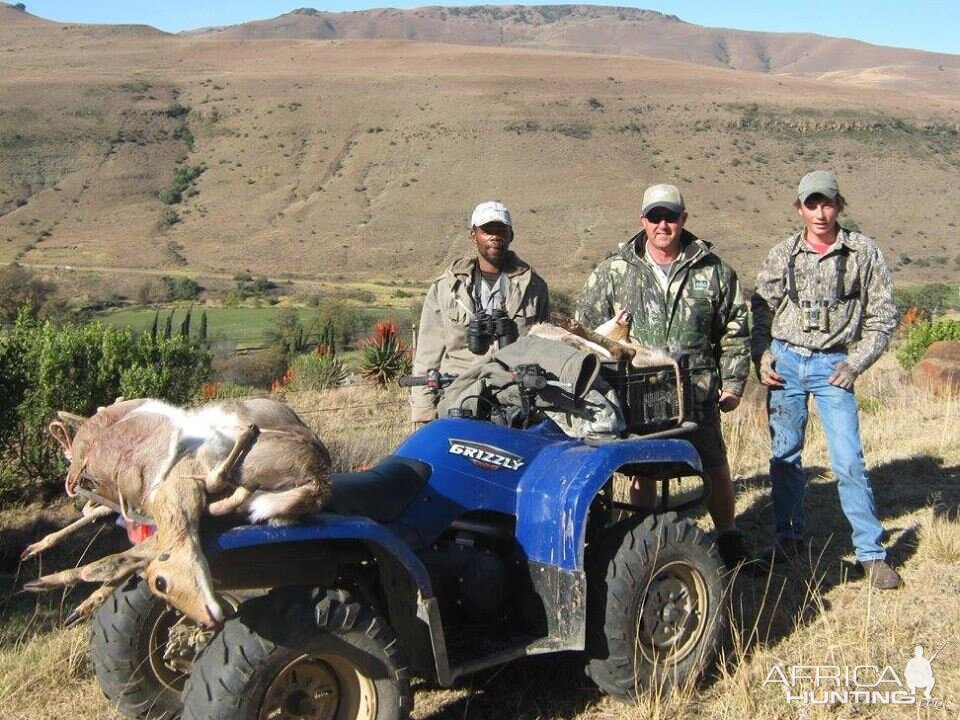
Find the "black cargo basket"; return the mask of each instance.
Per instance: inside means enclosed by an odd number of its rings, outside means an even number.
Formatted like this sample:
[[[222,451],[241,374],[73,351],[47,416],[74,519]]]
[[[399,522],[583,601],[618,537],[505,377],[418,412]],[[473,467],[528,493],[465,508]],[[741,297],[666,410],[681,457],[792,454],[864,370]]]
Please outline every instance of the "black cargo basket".
[[[685,420],[691,419],[691,393],[689,363],[686,355],[670,356],[678,362],[676,368],[673,364],[635,368],[627,361],[601,363],[600,374],[616,392],[623,410],[628,434],[646,434],[677,427]]]

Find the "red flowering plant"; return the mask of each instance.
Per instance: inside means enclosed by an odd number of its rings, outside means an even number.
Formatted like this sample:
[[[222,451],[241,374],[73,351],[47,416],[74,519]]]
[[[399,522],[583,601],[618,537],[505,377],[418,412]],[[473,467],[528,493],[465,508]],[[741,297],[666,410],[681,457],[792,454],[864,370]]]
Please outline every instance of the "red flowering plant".
[[[358,370],[361,374],[379,387],[384,387],[390,382],[402,375],[408,374],[412,366],[412,358],[409,346],[399,337],[397,323],[391,320],[378,322],[372,335],[362,341],[359,346],[361,354]]]

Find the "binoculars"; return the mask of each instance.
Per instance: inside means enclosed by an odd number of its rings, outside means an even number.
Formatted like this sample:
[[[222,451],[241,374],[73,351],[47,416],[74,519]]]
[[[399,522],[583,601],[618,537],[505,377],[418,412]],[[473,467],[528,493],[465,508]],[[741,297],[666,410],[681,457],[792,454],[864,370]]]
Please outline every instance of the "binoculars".
[[[473,353],[478,355],[486,353],[490,346],[491,341],[496,340],[500,348],[512,343],[518,339],[518,329],[516,324],[503,309],[495,309],[489,312],[485,311],[478,311],[475,317],[469,322],[467,335],[468,349]]]
[[[829,332],[829,313],[830,303],[827,301],[820,301],[816,303],[809,301],[801,301],[800,305],[801,327],[804,332],[817,331],[826,333]]]

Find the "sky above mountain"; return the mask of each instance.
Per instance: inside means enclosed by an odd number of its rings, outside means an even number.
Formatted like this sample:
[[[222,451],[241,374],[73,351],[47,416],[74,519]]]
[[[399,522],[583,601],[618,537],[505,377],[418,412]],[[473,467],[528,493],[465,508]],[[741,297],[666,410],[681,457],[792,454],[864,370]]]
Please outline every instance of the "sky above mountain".
[[[804,3],[772,2],[768,0],[742,0],[732,3],[721,3],[714,0],[650,0],[639,5],[622,2],[596,2],[588,4],[640,7],[677,16],[686,22],[706,26],[770,32],[805,32],[860,40],[874,44],[956,54],[960,53],[960,2],[933,0],[908,3],[885,0],[808,0]],[[309,7],[332,12],[360,10],[382,7],[411,8],[432,4],[452,6],[477,5],[482,3],[369,2],[362,0],[336,0],[312,7],[307,0],[239,0],[199,3],[194,0],[167,0],[162,3],[133,3],[128,0],[103,0],[79,3],[74,0],[32,0],[25,3],[29,12],[47,19],[64,22],[120,24],[145,24],[171,32],[272,18],[300,7]],[[556,3],[517,3],[522,4],[560,4]]]

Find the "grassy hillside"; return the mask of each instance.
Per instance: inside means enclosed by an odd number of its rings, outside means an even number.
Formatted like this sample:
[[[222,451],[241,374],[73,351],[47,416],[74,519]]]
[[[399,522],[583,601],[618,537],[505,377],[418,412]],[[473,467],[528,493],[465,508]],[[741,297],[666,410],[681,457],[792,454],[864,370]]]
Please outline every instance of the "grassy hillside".
[[[518,251],[558,289],[579,289],[592,266],[636,230],[639,195],[648,183],[671,180],[683,188],[691,215],[689,229],[711,240],[750,285],[765,250],[798,223],[791,202],[797,179],[813,167],[835,168],[849,203],[848,221],[875,236],[896,268],[897,282],[952,280],[960,267],[960,189],[955,181],[960,158],[957,98],[860,88],[846,83],[721,69],[647,58],[503,48],[479,48],[400,41],[222,40],[149,34],[121,28],[109,33],[39,22],[28,26],[0,25],[0,46],[9,69],[0,80],[0,262],[19,261],[54,279],[128,294],[157,273],[226,280],[243,269],[309,290],[311,283],[427,281],[455,256],[468,250],[468,213],[477,201],[499,196],[514,209]]]
[[[865,446],[881,517],[889,533],[890,556],[903,574],[907,586],[896,592],[877,593],[855,575],[848,526],[841,514],[821,429],[813,423],[805,457],[810,483],[807,500],[813,544],[812,567],[760,578],[736,577],[730,601],[736,628],[726,662],[703,687],[686,689],[667,698],[645,697],[639,707],[626,707],[600,695],[581,674],[577,656],[531,658],[469,677],[448,691],[420,683],[413,717],[422,720],[513,720],[520,718],[579,720],[670,718],[880,718],[956,718],[960,703],[960,621],[956,598],[960,588],[960,430],[958,398],[939,398],[908,383],[889,355],[859,381]],[[76,592],[66,598],[18,595],[15,588],[38,572],[32,565],[6,568],[0,578],[0,715],[5,718],[43,720],[69,716],[78,720],[118,718],[102,698],[86,659],[86,628],[57,629],[57,623],[76,603]],[[948,640],[934,664],[936,704],[927,708],[854,705],[804,707],[786,703],[780,686],[762,684],[774,665],[891,665],[899,674],[918,643],[930,654]],[[294,404],[328,444],[340,469],[367,464],[388,453],[407,432],[404,397],[399,389],[382,394],[360,387],[293,399]],[[767,543],[772,533],[766,457],[769,442],[758,394],[724,422],[738,488],[739,525],[759,544]],[[0,525],[6,536],[37,521],[36,509],[2,511]],[[697,521],[710,530],[710,521],[701,516]],[[48,559],[61,567],[65,557]]]

